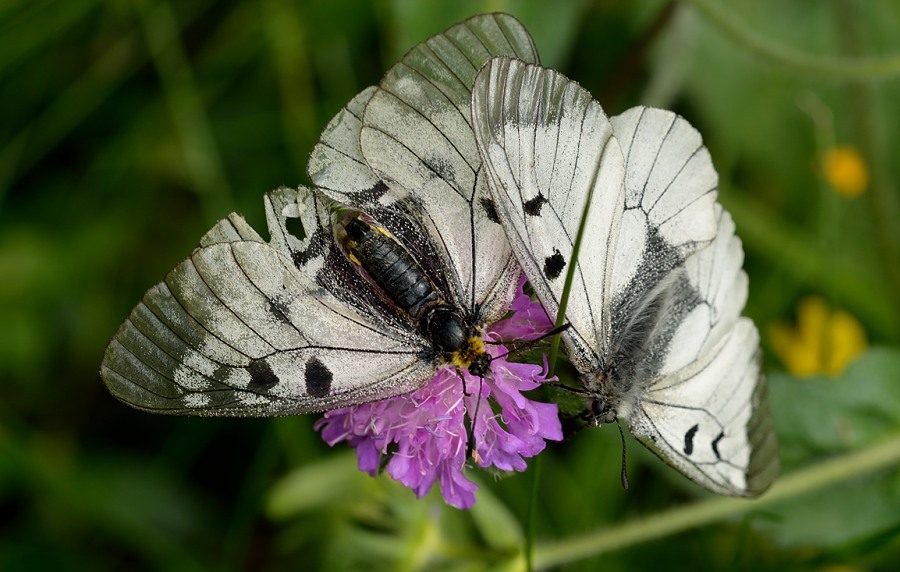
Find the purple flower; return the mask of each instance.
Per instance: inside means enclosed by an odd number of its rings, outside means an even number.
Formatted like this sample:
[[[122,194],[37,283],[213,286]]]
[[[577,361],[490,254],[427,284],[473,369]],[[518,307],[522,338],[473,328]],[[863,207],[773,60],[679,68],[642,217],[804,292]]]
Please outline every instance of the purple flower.
[[[447,503],[458,508],[470,508],[474,503],[477,486],[464,475],[468,437],[464,416],[468,415],[475,442],[473,456],[478,465],[509,471],[523,471],[526,467],[525,459],[542,451],[546,440],[562,440],[562,432],[556,405],[528,400],[521,392],[534,389],[547,380],[547,366],[508,362],[505,356],[507,349],[501,344],[487,344],[486,349],[493,358],[488,375],[483,379],[446,367],[439,369],[427,385],[413,393],[377,402],[356,405],[327,412],[315,425],[330,446],[344,440],[357,450],[359,469],[375,476],[385,455],[388,459],[386,471],[422,498],[437,481]],[[532,340],[551,329],[552,325],[540,304],[531,300],[522,290],[523,279],[517,297],[511,307],[513,314],[489,327],[484,338],[491,341]]]

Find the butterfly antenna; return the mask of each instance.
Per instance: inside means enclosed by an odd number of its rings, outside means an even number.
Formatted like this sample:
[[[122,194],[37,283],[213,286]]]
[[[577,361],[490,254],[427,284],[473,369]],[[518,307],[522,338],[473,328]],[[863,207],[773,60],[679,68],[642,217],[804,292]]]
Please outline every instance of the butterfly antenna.
[[[493,359],[498,359],[506,357],[512,353],[529,347],[534,345],[538,342],[545,339],[556,335],[564,331],[570,327],[571,323],[565,323],[550,330],[539,337],[532,340],[525,340],[518,342],[491,341],[485,341],[486,344],[497,345],[503,344],[510,348],[506,353],[494,357]]]
[[[628,484],[626,464],[626,441],[624,437],[624,433],[618,419],[616,419],[616,424],[618,428],[620,435],[622,446],[621,475],[621,480],[623,489],[628,490],[629,486]]]

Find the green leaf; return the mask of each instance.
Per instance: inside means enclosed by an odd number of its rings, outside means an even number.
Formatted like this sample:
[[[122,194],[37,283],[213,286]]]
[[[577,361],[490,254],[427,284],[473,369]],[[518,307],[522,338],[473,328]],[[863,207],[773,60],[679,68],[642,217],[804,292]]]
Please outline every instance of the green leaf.
[[[878,347],[869,351],[856,360],[839,379],[824,378],[796,379],[782,373],[772,375],[769,398],[781,442],[782,459],[787,473],[794,467],[842,452],[862,449],[895,434],[900,424],[900,384],[896,381],[900,368],[900,350]],[[827,546],[868,536],[895,524],[900,513],[900,479],[894,470],[862,480],[853,480],[786,501],[776,506],[776,521],[764,525],[780,543],[787,544]]]
[[[354,451],[348,451],[304,465],[290,472],[273,485],[269,493],[266,505],[266,510],[271,519],[284,520],[300,513],[359,503],[361,495],[366,486],[371,486],[372,478],[356,469]]]
[[[769,399],[781,443],[782,462],[788,467],[809,462],[814,456],[836,453],[864,447],[896,431],[900,424],[900,385],[897,381],[897,374],[900,370],[900,351],[892,348],[877,348],[868,351],[853,362],[839,379],[824,377],[797,379],[783,373],[771,374]]]

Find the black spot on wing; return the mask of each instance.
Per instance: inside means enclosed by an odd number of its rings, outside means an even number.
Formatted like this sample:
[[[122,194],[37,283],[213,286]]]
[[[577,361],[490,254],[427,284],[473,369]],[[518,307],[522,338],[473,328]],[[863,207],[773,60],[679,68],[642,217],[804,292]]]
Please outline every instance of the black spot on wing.
[[[720,432],[720,433],[712,442],[712,449],[717,459],[722,460],[722,458],[718,449],[718,445],[720,441],[725,437],[724,432]]]
[[[248,387],[251,391],[256,390],[267,390],[278,384],[279,379],[270,366],[264,359],[255,359],[246,368],[251,377],[251,381]]]
[[[550,280],[553,280],[559,277],[566,264],[566,262],[560,251],[554,248],[554,252],[552,255],[545,258],[544,271],[545,276]]]
[[[485,212],[485,214],[490,221],[499,224],[500,220],[496,208],[496,206],[492,199],[486,197],[481,199],[481,205]]]
[[[694,446],[693,441],[694,437],[699,429],[699,425],[695,423],[685,434],[684,453],[688,456],[692,454]]]
[[[540,192],[535,197],[523,203],[523,209],[524,213],[530,216],[539,216],[543,205],[547,203],[547,199]]]
[[[313,356],[307,361],[305,369],[305,380],[307,392],[310,396],[320,398],[327,397],[331,392],[331,386],[333,378],[333,374],[317,357]]]

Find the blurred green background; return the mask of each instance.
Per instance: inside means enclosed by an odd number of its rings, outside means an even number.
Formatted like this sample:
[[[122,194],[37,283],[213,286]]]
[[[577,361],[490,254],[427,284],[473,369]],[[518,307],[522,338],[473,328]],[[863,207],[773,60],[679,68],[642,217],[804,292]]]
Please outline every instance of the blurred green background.
[[[482,486],[475,509],[466,513],[447,508],[435,494],[420,501],[386,477],[372,479],[357,472],[352,451],[328,449],[311,429],[316,415],[271,420],[167,418],[130,410],[105,393],[97,373],[105,344],[143,292],[187,254],[208,227],[234,209],[263,232],[262,194],[279,186],[306,183],[305,162],[321,128],[356,92],[373,83],[410,47],[475,13],[499,10],[515,14],[532,33],[545,65],[558,68],[593,92],[611,115],[638,103],[674,108],[702,132],[720,174],[721,201],[732,212],[744,243],[751,289],[747,311],[761,329],[785,476],[799,475],[778,502],[728,509],[713,523],[696,518],[674,534],[656,535],[640,522],[677,507],[722,506],[631,441],[628,450],[631,490],[619,487],[620,443],[615,429],[586,431],[544,452],[534,508],[538,562],[564,562],[570,570],[707,569],[889,570],[900,560],[900,477],[894,455],[877,471],[854,459],[900,439],[900,218],[897,184],[900,167],[900,3],[893,0],[594,1],[373,2],[77,0],[0,2],[0,564],[0,570],[96,570],[520,569],[533,472],[502,478],[471,470]],[[560,542],[600,529],[619,530],[634,525],[637,533],[601,554],[599,544],[577,555]],[[839,482],[814,491],[817,467],[829,459],[845,460]]]

